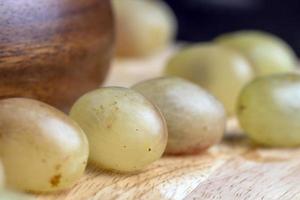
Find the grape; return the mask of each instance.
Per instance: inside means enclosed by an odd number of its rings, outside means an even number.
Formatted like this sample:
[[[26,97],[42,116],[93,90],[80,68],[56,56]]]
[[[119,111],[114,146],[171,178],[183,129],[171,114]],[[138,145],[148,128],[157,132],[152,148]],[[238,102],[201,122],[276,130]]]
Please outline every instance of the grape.
[[[218,43],[226,46],[231,47],[239,51],[248,58],[255,72],[259,76],[293,71],[292,70],[296,67],[297,59],[295,54],[289,45],[279,38],[273,35],[267,33],[256,31],[240,31],[233,33],[225,34],[217,38],[216,41]]]
[[[45,192],[63,189],[72,186],[77,179],[82,175],[86,166],[88,155],[88,146],[87,139],[85,135],[78,125],[63,113],[56,109],[44,103],[34,100],[22,98],[11,98],[11,99],[0,100],[0,156],[4,165],[6,178],[8,186],[18,189],[39,192]]]
[[[73,106],[71,110],[70,115],[83,129],[86,133],[90,144],[90,160],[100,167],[105,169],[122,172],[128,172],[140,170],[152,162],[160,158],[165,149],[167,138],[167,131],[164,119],[159,110],[142,95],[130,89],[117,87],[108,87],[95,90],[88,93],[81,97]]]
[[[33,196],[32,198],[31,196],[16,192],[7,190],[0,190],[0,200],[33,200]]]
[[[300,75],[296,74],[281,74],[279,75],[274,75],[262,77],[255,80],[245,87],[241,93],[238,102],[237,112],[239,121],[241,126],[245,131],[247,135],[257,143],[269,146],[282,147],[291,147],[300,145]]]
[[[230,115],[235,115],[235,110],[236,100],[241,89],[248,81],[252,80],[253,74],[252,70],[248,62],[240,55],[234,51],[225,47],[208,43],[205,43],[192,46],[184,49],[171,58],[165,70],[165,74],[177,76],[187,79],[201,86],[206,89],[218,98],[223,104],[229,116]]]
[[[113,3],[115,11],[116,21],[116,47],[117,55],[127,57],[132,57],[147,56],[165,48],[171,43],[176,31],[176,20],[170,8],[166,4],[161,1],[127,0],[114,0]]]
[[[225,115],[223,106],[212,96],[197,85],[179,78],[158,78],[142,82],[132,87],[143,94],[158,106],[164,115],[168,126],[169,136],[166,152],[170,154],[190,154],[199,152],[207,148],[220,141],[224,131],[225,123]]]

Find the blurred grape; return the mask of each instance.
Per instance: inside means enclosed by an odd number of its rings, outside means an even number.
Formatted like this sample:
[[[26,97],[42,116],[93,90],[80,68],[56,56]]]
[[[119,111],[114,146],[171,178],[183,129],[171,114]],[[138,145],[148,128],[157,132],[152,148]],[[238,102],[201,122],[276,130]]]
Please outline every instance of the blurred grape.
[[[238,53],[228,48],[209,43],[204,43],[202,44],[198,44],[184,49],[171,58],[167,65],[165,72],[167,74],[181,77],[189,80],[205,88],[219,99],[224,105],[228,115],[235,115],[235,110],[236,100],[242,87],[249,81],[252,80],[253,74],[251,67],[245,58]]]
[[[259,76],[263,75],[267,75],[279,73],[289,72],[296,68],[297,59],[296,56],[292,49],[284,41],[277,37],[268,33],[261,32],[257,31],[240,31],[238,32],[230,33],[219,36],[215,41],[220,44],[233,48],[237,50],[247,57],[253,68],[255,73]]]
[[[176,33],[176,20],[170,8],[166,4],[161,1],[133,0],[113,0],[114,10],[115,8],[116,24],[116,33],[117,31],[116,40],[116,51],[118,56],[131,57],[149,56],[169,46],[173,39]]]

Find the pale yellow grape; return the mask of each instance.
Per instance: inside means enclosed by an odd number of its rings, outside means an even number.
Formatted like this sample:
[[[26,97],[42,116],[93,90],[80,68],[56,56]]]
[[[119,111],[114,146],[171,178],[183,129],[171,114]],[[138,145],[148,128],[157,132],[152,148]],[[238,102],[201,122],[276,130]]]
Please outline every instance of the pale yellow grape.
[[[225,124],[225,112],[221,103],[208,93],[197,85],[185,80],[178,78],[158,78],[142,82],[132,87],[143,94],[158,106],[164,115],[167,123],[169,133],[169,137],[166,152],[170,154],[186,154],[197,153],[219,142],[223,136]]]
[[[116,23],[116,51],[118,56],[131,57],[148,56],[154,54],[170,45],[176,33],[176,21],[174,15],[169,7],[164,2],[160,1],[132,0],[114,0],[113,5],[115,13]]]
[[[247,83],[253,78],[253,72],[251,67],[245,58],[238,53],[228,48],[210,43],[199,44],[185,48],[170,59],[165,70],[165,74],[177,76],[187,79],[201,86],[206,89],[219,99],[223,103],[228,115],[235,115],[235,110],[236,100],[241,89]]]
[[[167,141],[167,131],[165,121],[159,110],[142,95],[130,89],[117,87],[108,87],[92,91],[82,96],[73,106],[71,110],[70,115],[83,129],[87,135],[90,146],[90,160],[100,167],[105,169],[123,172],[129,172],[143,169],[144,167],[160,158],[164,151]]]
[[[291,47],[284,41],[277,37],[268,33],[257,31],[241,31],[237,32],[225,34],[217,38],[216,41],[218,43],[235,49],[242,53],[250,62],[257,76],[274,74],[288,72],[292,71],[295,67],[297,63],[297,58]]]
[[[0,101],[0,156],[5,169],[6,180],[9,187],[18,188],[16,189],[38,192],[45,192],[63,189],[70,187],[81,177],[85,169],[88,156],[88,144],[86,136],[77,124],[62,112],[44,103],[34,100],[22,98],[12,98]]]
[[[291,147],[300,145],[300,75],[296,74],[283,74],[279,75],[274,75],[256,79],[244,88],[240,95],[237,110],[238,118],[241,126],[247,135],[256,142],[264,145],[278,147]]]
[[[13,191],[7,190],[0,190],[0,200],[34,200],[34,198],[32,196],[25,194]]]

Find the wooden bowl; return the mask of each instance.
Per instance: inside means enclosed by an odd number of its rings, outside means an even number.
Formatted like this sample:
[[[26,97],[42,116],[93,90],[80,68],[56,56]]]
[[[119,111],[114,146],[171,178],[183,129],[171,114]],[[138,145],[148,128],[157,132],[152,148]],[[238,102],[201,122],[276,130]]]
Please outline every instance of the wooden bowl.
[[[107,73],[112,54],[114,38],[114,30],[112,10],[110,0],[7,0],[0,2],[0,98],[15,97],[26,97],[35,98],[48,103],[62,109],[70,106],[79,96],[88,91],[99,86],[105,77]]]

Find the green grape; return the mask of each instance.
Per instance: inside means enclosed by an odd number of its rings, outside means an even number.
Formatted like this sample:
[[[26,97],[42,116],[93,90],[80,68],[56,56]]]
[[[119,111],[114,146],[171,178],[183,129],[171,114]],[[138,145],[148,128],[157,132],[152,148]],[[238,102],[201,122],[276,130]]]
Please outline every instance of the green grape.
[[[31,200],[35,199],[33,197],[22,193],[6,190],[0,190],[0,200]]]
[[[267,33],[256,31],[240,31],[232,33],[225,34],[217,38],[216,41],[218,43],[235,49],[239,51],[244,55],[245,55],[250,62],[255,72],[258,76],[267,75],[292,71],[296,67],[297,59],[295,54],[289,45],[279,38],[273,35]]]
[[[176,32],[176,22],[175,17],[170,8],[166,4],[161,1],[127,0],[114,0],[113,3],[116,20],[116,51],[118,56],[131,57],[146,56],[151,55],[165,48],[170,44],[174,37]]]
[[[253,74],[251,67],[244,57],[232,50],[218,45],[207,43],[192,46],[184,49],[171,58],[166,67],[165,72],[167,74],[181,77],[189,80],[201,86],[206,89],[219,99],[223,104],[229,116],[230,115],[235,115],[235,110],[236,100],[240,91],[245,84],[251,80],[252,80]]]
[[[169,137],[166,152],[170,154],[186,154],[197,153],[207,148],[220,141],[224,132],[225,122],[225,115],[223,106],[212,96],[197,85],[179,78],[158,78],[142,82],[132,87],[143,94],[158,106],[164,115],[166,120],[169,133]]]
[[[239,121],[241,126],[245,131],[248,136],[258,143],[269,146],[282,147],[300,146],[300,76],[297,74],[281,74],[279,75],[274,75],[262,77],[255,80],[244,88],[241,93],[238,101],[237,112]]]
[[[72,186],[79,177],[83,174],[88,157],[88,144],[86,136],[77,124],[62,112],[44,103],[34,100],[22,98],[13,98],[0,101],[0,155],[5,171],[6,179],[8,186],[18,189],[37,192],[45,192],[63,189]]]
[[[129,172],[143,169],[147,165],[160,158],[164,151],[167,141],[167,131],[164,119],[159,110],[142,95],[130,89],[117,87],[108,87],[92,91],[82,96],[73,106],[71,110],[70,115],[83,129],[87,135],[90,146],[90,161],[102,168],[115,171],[125,172]]]

